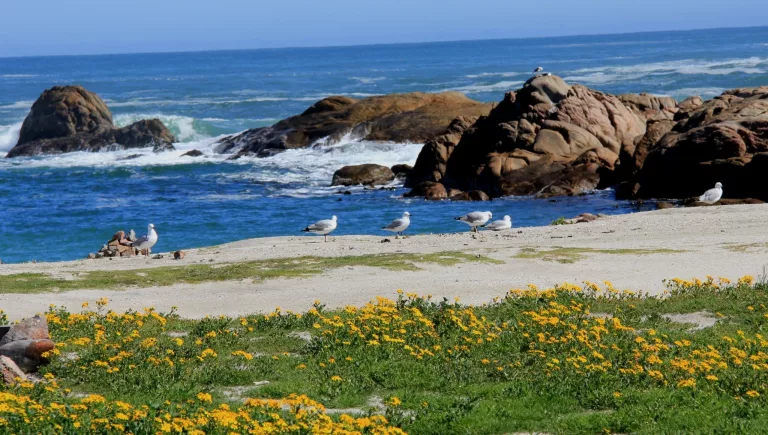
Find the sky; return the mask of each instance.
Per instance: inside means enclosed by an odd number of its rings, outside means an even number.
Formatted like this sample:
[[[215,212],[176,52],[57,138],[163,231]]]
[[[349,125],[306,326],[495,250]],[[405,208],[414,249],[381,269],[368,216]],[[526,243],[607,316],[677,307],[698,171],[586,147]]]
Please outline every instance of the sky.
[[[321,46],[557,36],[734,27],[764,26],[768,24],[768,1],[764,0],[408,0],[363,1],[357,0],[279,0],[275,1],[241,0],[130,0],[9,0],[0,5],[0,57],[184,51]]]

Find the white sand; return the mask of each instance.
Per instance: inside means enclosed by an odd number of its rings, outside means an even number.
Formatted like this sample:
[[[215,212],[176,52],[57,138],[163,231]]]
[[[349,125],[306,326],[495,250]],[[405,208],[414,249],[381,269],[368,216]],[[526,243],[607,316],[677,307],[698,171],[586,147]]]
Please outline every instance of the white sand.
[[[749,274],[758,277],[768,261],[768,231],[764,230],[768,217],[768,205],[741,205],[736,206],[672,209],[603,218],[593,222],[553,227],[514,228],[506,233],[482,232],[475,237],[469,233],[416,236],[381,244],[382,237],[360,236],[330,237],[327,244],[318,237],[288,237],[251,239],[220,246],[188,251],[185,260],[175,261],[168,254],[161,260],[139,258],[90,260],[57,263],[0,265],[0,274],[32,272],[77,279],[77,272],[93,270],[122,270],[199,263],[225,263],[274,258],[287,258],[307,255],[320,256],[359,255],[390,252],[419,253],[454,251],[485,255],[503,261],[501,265],[465,263],[452,267],[424,265],[421,271],[397,272],[367,267],[334,269],[318,276],[302,279],[281,279],[258,283],[248,281],[182,284],[167,287],[129,288],[118,290],[84,290],[38,294],[0,294],[0,307],[14,320],[46,310],[49,304],[63,305],[72,310],[79,310],[81,303],[107,296],[113,310],[137,309],[152,306],[165,312],[175,305],[180,314],[187,317],[224,314],[233,315],[270,311],[279,305],[282,309],[306,310],[317,298],[330,307],[364,303],[377,296],[395,297],[397,289],[448,298],[459,297],[465,303],[483,303],[529,283],[548,287],[557,283],[611,280],[616,287],[657,294],[664,290],[662,279],[719,276],[734,278]],[[560,247],[603,249],[672,249],[686,252],[641,255],[625,254],[585,253],[572,264],[514,257],[525,247],[541,249]]]

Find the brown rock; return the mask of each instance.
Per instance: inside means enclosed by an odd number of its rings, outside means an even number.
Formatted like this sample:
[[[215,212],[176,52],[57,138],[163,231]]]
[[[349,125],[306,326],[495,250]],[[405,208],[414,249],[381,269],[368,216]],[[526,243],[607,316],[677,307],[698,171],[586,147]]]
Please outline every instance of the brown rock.
[[[57,86],[43,92],[33,105],[29,114],[23,122],[18,143],[8,152],[7,157],[27,156],[64,153],[78,151],[96,152],[106,150],[152,147],[157,151],[173,149],[172,143],[177,140],[158,119],[143,120],[122,128],[114,126],[111,114],[105,103],[95,94],[86,90],[80,86]]]
[[[452,195],[448,198],[453,201],[486,201],[490,200],[489,196],[485,192],[477,190],[473,190],[475,191],[463,192],[456,195]]]
[[[395,176],[392,170],[385,166],[373,164],[365,164],[361,165],[345,166],[334,173],[331,186],[341,185],[345,186],[356,185],[381,185],[386,184],[394,180]]]
[[[198,157],[203,155],[204,154],[200,151],[196,149],[193,149],[181,155],[183,156]]]
[[[119,231],[115,233],[109,241],[110,242],[114,241],[118,241],[118,242],[126,238],[126,233],[123,231]]]
[[[410,192],[405,195],[407,197],[423,197],[428,200],[438,200],[447,198],[447,194],[445,186],[441,183],[425,181],[414,187]]]
[[[489,113],[490,105],[472,100],[459,92],[429,93],[394,94],[366,98],[361,100],[337,96],[327,98],[318,102],[301,114],[283,120],[272,126],[254,129],[221,140],[215,150],[220,153],[234,153],[267,156],[288,149],[303,148],[321,140],[328,144],[336,143],[348,133],[366,140],[402,142],[423,142],[443,132],[452,120],[458,116],[478,116]]]
[[[678,116],[676,124],[649,149],[641,168],[633,180],[639,187],[632,197],[641,198],[665,197],[670,198],[684,198],[697,197],[717,182],[723,183],[725,198],[768,200],[768,189],[764,181],[764,175],[768,169],[768,87],[729,90],[714,99],[699,104],[698,100],[686,100],[685,116]]]
[[[459,142],[465,130],[472,126],[478,118],[471,117],[460,117],[453,120],[443,134],[427,141],[418,156],[414,168],[408,175],[405,184],[406,187],[413,187],[424,181],[439,182],[445,174],[447,162],[454,148]]]
[[[39,366],[48,362],[47,358],[43,357],[43,353],[53,350],[55,346],[54,342],[48,339],[37,339],[33,340],[18,340],[10,342],[0,346],[0,355],[8,357],[14,361],[20,369],[26,373],[35,372]]]
[[[398,164],[393,166],[392,165],[391,169],[396,178],[406,178],[414,168],[410,165],[406,164]]]
[[[12,326],[8,333],[4,335],[0,341],[0,346],[14,341],[36,339],[50,339],[48,326],[46,317],[36,316],[25,319],[18,323]]]
[[[19,368],[13,360],[6,356],[0,356],[0,379],[2,379],[2,383],[9,386],[14,385],[19,381],[26,381],[26,376],[23,371]]]
[[[184,259],[185,255],[185,252],[180,250],[179,251],[175,251],[173,254],[175,260],[180,260]]]

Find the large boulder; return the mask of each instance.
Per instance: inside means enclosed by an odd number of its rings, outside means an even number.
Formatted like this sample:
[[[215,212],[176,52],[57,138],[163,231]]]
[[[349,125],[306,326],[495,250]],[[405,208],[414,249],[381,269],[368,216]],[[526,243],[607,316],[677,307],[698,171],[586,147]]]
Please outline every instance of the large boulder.
[[[363,185],[384,185],[394,180],[395,176],[393,172],[389,167],[373,164],[363,164],[359,165],[345,166],[338,170],[334,173],[331,185],[334,186],[340,185],[344,186]]]
[[[113,123],[112,116],[106,104],[95,94],[79,86],[57,86],[45,91],[37,100],[22,125],[18,142],[7,154],[8,158],[23,156],[58,154],[77,151],[88,151],[93,152],[136,148],[153,147],[155,151],[172,150],[175,137],[159,119],[142,120],[128,126],[117,128]]]
[[[651,129],[636,150],[636,160],[643,160],[636,175],[626,187],[617,191],[621,197],[650,198],[656,197],[673,198],[686,198],[699,195],[719,181],[723,184],[725,197],[768,199],[768,190],[765,186],[764,175],[768,169],[768,87],[728,90],[720,96],[705,102],[694,99],[685,100],[680,106],[673,126],[665,124],[648,139]]]
[[[8,332],[0,338],[0,356],[9,358],[22,371],[28,373],[36,371],[39,365],[47,363],[46,353],[54,349],[55,343],[50,340],[47,319],[38,315],[24,320],[12,326]],[[8,373],[12,372],[13,366],[5,363],[2,372]]]
[[[481,117],[471,125],[455,121],[443,137],[426,143],[405,185],[415,186],[424,181],[440,182],[449,188],[484,191],[491,196],[536,194],[540,195],[577,194],[614,182],[620,155],[633,155],[636,141],[646,133],[646,111],[666,111],[672,103],[647,96],[623,96],[628,103],[617,97],[577,85],[571,86],[559,77],[551,75],[533,77],[519,90],[507,93],[502,101],[486,116]]]
[[[266,157],[288,149],[303,148],[317,143],[334,144],[347,135],[365,140],[421,143],[443,131],[456,116],[479,116],[489,113],[490,104],[480,103],[456,92],[433,93],[417,93],[395,94],[365,98],[360,100],[339,96],[328,97],[316,103],[301,114],[283,120],[271,126],[253,129],[222,139],[215,148],[218,153],[235,153],[235,156],[250,155]]]

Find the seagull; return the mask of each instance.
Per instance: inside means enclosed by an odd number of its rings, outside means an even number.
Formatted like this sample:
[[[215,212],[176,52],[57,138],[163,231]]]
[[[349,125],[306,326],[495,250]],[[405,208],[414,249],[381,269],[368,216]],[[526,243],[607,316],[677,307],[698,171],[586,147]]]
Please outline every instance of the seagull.
[[[512,225],[512,221],[510,215],[505,215],[503,220],[498,220],[484,226],[484,228],[494,231],[501,231],[511,229]]]
[[[397,233],[397,237],[402,236],[404,231],[407,229],[410,224],[410,212],[405,211],[401,218],[393,220],[390,224],[381,228],[384,230],[393,232]]]
[[[454,218],[467,224],[471,227],[471,231],[478,232],[477,227],[486,224],[492,217],[492,213],[489,211],[483,212],[475,211],[462,216]]]
[[[707,204],[711,204],[715,203],[721,199],[723,193],[722,184],[719,182],[717,182],[714,188],[707,190],[704,194],[699,197],[699,201]]]
[[[158,239],[158,235],[155,229],[155,227],[151,222],[148,226],[147,234],[143,235],[134,241],[131,246],[141,252],[146,252],[145,256],[149,256],[151,252],[151,248],[157,243]]]
[[[548,72],[543,75],[546,77],[552,76],[552,73],[550,72]]]
[[[539,72],[543,71],[543,67],[539,66],[532,72],[536,73],[540,73]]]
[[[327,220],[321,220],[315,223],[308,226],[304,229],[302,231],[324,236],[324,241],[327,242],[327,235],[333,231],[337,228],[337,218],[334,214],[331,219]]]

